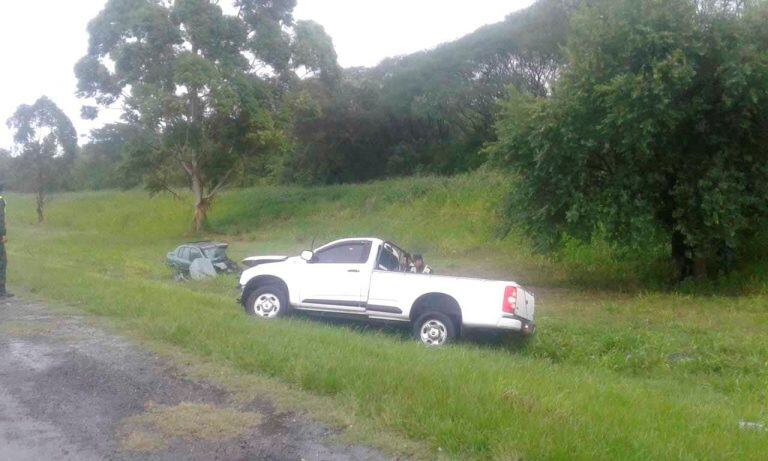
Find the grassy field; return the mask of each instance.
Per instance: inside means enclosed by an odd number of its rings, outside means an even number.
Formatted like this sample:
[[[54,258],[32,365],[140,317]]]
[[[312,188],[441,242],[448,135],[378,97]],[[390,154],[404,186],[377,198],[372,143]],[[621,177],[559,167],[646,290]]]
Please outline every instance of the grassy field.
[[[63,194],[52,197],[44,225],[36,225],[31,196],[9,196],[10,285],[39,297],[66,303],[115,321],[125,329],[243,372],[266,376],[307,393],[329,399],[371,427],[407,439],[444,457],[462,459],[766,459],[768,432],[739,429],[739,421],[768,422],[768,284],[759,264],[734,276],[723,286],[727,295],[715,295],[717,286],[678,291],[650,290],[646,266],[659,270],[658,247],[621,260],[607,244],[569,245],[556,257],[540,257],[517,228],[501,240],[499,210],[507,185],[497,174],[482,173],[446,179],[420,178],[318,188],[264,187],[226,193],[213,205],[211,236],[232,242],[231,256],[266,253],[297,253],[311,244],[349,235],[378,235],[395,241],[414,252],[421,252],[439,273],[511,278],[533,287],[537,295],[539,334],[529,343],[465,341],[443,350],[430,350],[404,338],[402,333],[330,324],[298,317],[275,322],[249,320],[235,303],[234,277],[199,283],[175,283],[163,263],[165,252],[187,238],[191,215],[189,204],[161,196],[150,200],[142,191]]]

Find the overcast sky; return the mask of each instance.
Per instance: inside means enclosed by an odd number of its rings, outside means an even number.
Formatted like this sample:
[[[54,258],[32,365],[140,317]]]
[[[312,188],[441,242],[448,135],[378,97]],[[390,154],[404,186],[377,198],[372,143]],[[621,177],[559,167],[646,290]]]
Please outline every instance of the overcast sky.
[[[82,141],[91,129],[119,116],[118,111],[108,112],[95,121],[86,121],[79,118],[79,109],[83,102],[74,96],[76,85],[73,69],[75,62],[86,53],[87,41],[86,23],[101,10],[106,0],[0,0],[0,147],[10,147],[11,135],[5,123],[20,103],[31,103],[44,94],[54,100],[74,122]],[[311,19],[323,25],[332,38],[342,66],[372,66],[384,58],[434,47],[440,43],[458,38],[485,24],[501,21],[507,14],[531,4],[534,0],[299,0],[293,15],[298,19]]]

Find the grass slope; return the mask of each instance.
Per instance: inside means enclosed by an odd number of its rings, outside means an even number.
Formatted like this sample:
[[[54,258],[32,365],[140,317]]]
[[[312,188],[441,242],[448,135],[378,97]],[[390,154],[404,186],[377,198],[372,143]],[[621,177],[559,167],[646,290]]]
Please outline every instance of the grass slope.
[[[763,276],[751,280],[743,295],[724,297],[638,290],[637,262],[618,262],[607,245],[570,246],[555,260],[534,255],[527,240],[516,229],[503,240],[496,238],[500,224],[496,214],[506,183],[497,175],[486,173],[445,179],[423,178],[321,188],[265,187],[231,192],[222,196],[213,209],[212,225],[220,237],[232,242],[232,256],[265,253],[297,253],[315,238],[318,243],[346,235],[381,235],[425,256],[439,272],[512,278],[534,286],[538,296],[539,335],[526,345],[461,343],[442,350],[428,350],[393,333],[332,325],[299,317],[273,323],[248,320],[234,301],[233,277],[201,283],[175,284],[163,264],[164,253],[188,236],[190,210],[187,204],[162,197],[150,199],[140,191],[63,194],[52,198],[44,226],[36,225],[31,197],[9,197],[11,284],[110,318],[150,339],[162,341],[246,372],[270,376],[312,393],[329,397],[379,428],[396,433],[456,458],[506,459],[763,459],[768,446],[768,432],[740,430],[739,421],[768,422],[768,293]]]

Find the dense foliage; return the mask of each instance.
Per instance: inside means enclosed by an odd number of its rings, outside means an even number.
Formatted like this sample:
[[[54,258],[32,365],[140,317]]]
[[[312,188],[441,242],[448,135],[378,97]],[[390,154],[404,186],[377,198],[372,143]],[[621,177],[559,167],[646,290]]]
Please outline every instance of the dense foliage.
[[[412,55],[389,58],[373,68],[340,69],[332,42],[321,26],[310,21],[293,21],[291,14],[295,2],[236,2],[237,15],[229,15],[206,0],[180,0],[167,5],[148,0],[111,0],[89,26],[91,41],[89,52],[76,66],[80,96],[95,98],[100,105],[123,104],[124,122],[95,132],[77,162],[70,188],[126,187],[142,178],[152,192],[167,191],[183,184],[201,190],[196,201],[204,210],[222,183],[249,184],[261,182],[338,183],[425,172],[447,174],[475,169],[486,160],[480,153],[483,145],[496,137],[492,126],[508,85],[546,97],[559,70],[570,16],[578,0],[543,0],[497,24],[488,25],[456,41]],[[120,150],[115,141],[124,141],[127,130],[140,139],[141,149]],[[97,107],[84,107],[82,116],[97,116]]]
[[[154,139],[153,134],[132,124],[124,123],[112,123],[91,131],[89,142],[83,146],[73,166],[68,187],[74,189],[104,190],[117,187],[125,189],[135,187],[140,185],[147,170],[146,164],[143,160],[143,155],[151,150]]]
[[[479,153],[484,143],[494,139],[493,123],[507,86],[512,85],[518,89],[542,96],[547,95],[562,62],[561,48],[567,35],[569,17],[577,1],[542,0],[530,8],[508,16],[505,21],[484,27],[454,42],[443,44],[434,49],[405,56],[386,59],[376,67],[345,69],[340,86],[332,89],[306,81],[301,89],[302,101],[294,121],[296,148],[290,163],[288,180],[325,183],[357,181],[388,176],[428,172],[447,174],[474,169],[485,161]]]
[[[575,16],[567,50],[568,61],[550,99],[539,99],[516,92],[508,101],[498,125],[499,140],[491,149],[501,161],[511,166],[523,180],[519,199],[528,207],[524,217],[532,234],[549,244],[566,235],[588,239],[600,233],[615,241],[645,244],[651,230],[666,237],[682,278],[728,268],[743,243],[768,214],[768,46],[764,3],[751,7],[731,2],[702,2],[671,0],[607,0],[594,2]]]
[[[308,183],[352,182],[421,172],[447,174],[475,169],[486,160],[481,153],[484,144],[495,139],[493,124],[507,85],[541,96],[547,96],[563,62],[561,48],[566,39],[570,15],[580,2],[576,0],[542,0],[496,24],[488,25],[456,41],[407,56],[389,58],[373,68],[340,69],[332,41],[321,26],[310,21],[293,21],[294,0],[275,2],[237,0],[231,12],[208,0],[110,0],[88,26],[90,38],[88,53],[75,65],[79,95],[95,101],[97,106],[83,106],[81,117],[96,118],[101,107],[121,107],[122,121],[91,132],[90,142],[82,146],[71,174],[56,186],[63,189],[130,187],[142,183],[153,193],[166,192],[177,194],[179,186],[195,190],[196,227],[200,227],[217,193],[228,184],[244,185],[265,182]]]

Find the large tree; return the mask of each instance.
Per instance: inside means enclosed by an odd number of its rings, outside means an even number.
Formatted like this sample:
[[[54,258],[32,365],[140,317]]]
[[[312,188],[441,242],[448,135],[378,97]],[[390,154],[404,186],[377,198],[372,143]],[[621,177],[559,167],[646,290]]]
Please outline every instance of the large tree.
[[[523,207],[522,217],[534,235],[551,244],[566,234],[588,240],[598,232],[615,241],[637,241],[648,235],[641,230],[653,228],[665,235],[681,278],[703,275],[738,252],[740,245],[768,214],[768,47],[765,2],[673,0],[599,0],[590,3],[575,16],[567,50],[568,61],[551,98],[541,99],[515,92],[497,126],[499,141],[490,149],[501,160],[512,167],[521,179],[519,202]]]
[[[44,218],[44,206],[46,194],[53,180],[62,175],[71,162],[77,148],[77,134],[72,122],[56,104],[46,96],[42,96],[33,105],[21,104],[7,123],[14,132],[14,141],[17,145],[18,157],[15,162],[24,178],[36,195],[36,206],[38,221],[42,222]]]
[[[210,205],[217,195],[247,163],[262,156],[281,133],[273,118],[276,95],[291,79],[291,35],[286,31],[292,24],[292,11],[296,0],[267,1],[259,0],[235,0],[236,15],[225,14],[216,2],[205,0],[176,0],[170,3],[156,0],[109,0],[103,10],[88,24],[90,39],[88,53],[75,67],[79,96],[93,98],[101,105],[122,104],[124,121],[154,133],[156,141],[152,149],[139,151],[142,161],[151,164],[147,185],[151,192],[168,191],[175,194],[174,186],[185,183],[191,189],[194,199],[194,228],[199,231],[204,227]],[[86,115],[94,116],[94,109],[87,109]]]

